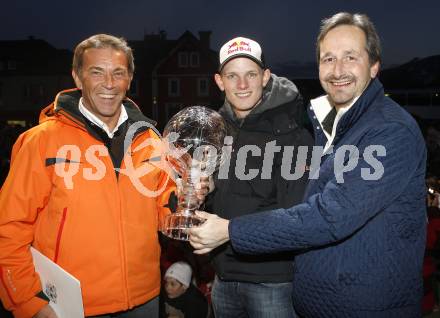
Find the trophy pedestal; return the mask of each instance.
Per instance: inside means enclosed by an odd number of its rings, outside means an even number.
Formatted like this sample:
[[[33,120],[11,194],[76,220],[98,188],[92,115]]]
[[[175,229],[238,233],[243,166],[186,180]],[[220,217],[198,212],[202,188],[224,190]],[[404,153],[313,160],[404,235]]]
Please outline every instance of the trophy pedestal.
[[[188,241],[189,237],[187,230],[192,227],[196,227],[201,225],[204,223],[205,219],[199,217],[193,213],[183,212],[178,212],[166,216],[161,227],[161,232],[165,235],[173,239]]]

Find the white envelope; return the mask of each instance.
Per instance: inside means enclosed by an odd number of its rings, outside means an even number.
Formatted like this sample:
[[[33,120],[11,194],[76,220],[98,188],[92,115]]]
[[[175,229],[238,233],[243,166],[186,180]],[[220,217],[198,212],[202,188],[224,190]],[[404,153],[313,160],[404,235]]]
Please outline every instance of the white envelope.
[[[50,300],[50,305],[54,310],[58,316],[58,318],[84,318],[84,312],[81,292],[80,281],[59,266],[34,248],[30,246],[36,272],[39,274],[43,291]]]

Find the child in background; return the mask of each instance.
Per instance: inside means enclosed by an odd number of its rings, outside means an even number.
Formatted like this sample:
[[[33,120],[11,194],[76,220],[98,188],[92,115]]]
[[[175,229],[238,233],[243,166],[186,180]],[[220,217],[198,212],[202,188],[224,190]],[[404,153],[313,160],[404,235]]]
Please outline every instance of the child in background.
[[[208,304],[206,299],[202,293],[191,283],[192,274],[192,270],[189,264],[185,262],[176,262],[169,267],[164,276],[164,287],[161,294],[161,317],[165,318],[206,318],[208,314]]]

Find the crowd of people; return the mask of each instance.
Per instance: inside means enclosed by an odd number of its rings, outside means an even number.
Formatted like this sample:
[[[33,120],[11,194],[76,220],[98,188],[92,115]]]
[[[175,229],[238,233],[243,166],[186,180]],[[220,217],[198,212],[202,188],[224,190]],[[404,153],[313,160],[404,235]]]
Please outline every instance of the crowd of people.
[[[418,317],[436,308],[437,236],[440,229],[438,182],[435,177],[426,180],[426,163],[431,174],[436,176],[439,135],[434,125],[422,133],[414,118],[386,95],[378,77],[381,61],[381,45],[375,27],[366,15],[342,12],[323,20],[316,43],[320,82],[326,94],[313,100],[306,106],[295,83],[271,73],[260,44],[249,38],[237,37],[225,42],[219,53],[219,67],[213,78],[226,97],[220,111],[232,140],[228,169],[197,185],[197,197],[206,202],[198,215],[206,220],[201,226],[188,229],[189,243],[171,240],[158,234],[160,221],[175,210],[178,187],[168,170],[157,163],[159,156],[151,146],[160,136],[152,121],[143,115],[136,104],[126,97],[135,69],[132,51],[124,39],[105,34],[94,35],[79,43],[74,52],[72,74],[77,88],[61,91],[42,112],[39,125],[25,131],[17,127],[1,126],[2,172],[9,171],[0,191],[0,300],[16,318],[58,318],[36,274],[29,248],[34,247],[80,280],[86,317],[117,318],[165,317],[263,317]],[[303,121],[305,109],[308,113],[320,158],[306,155],[294,169],[286,169],[284,151],[290,150],[298,163],[301,147],[311,149],[313,140]],[[237,167],[243,164],[242,155],[250,144],[265,150],[264,156],[253,152],[246,162],[247,174],[237,175]],[[248,178],[252,170],[262,173],[257,178]],[[267,170],[268,160],[274,164]]]

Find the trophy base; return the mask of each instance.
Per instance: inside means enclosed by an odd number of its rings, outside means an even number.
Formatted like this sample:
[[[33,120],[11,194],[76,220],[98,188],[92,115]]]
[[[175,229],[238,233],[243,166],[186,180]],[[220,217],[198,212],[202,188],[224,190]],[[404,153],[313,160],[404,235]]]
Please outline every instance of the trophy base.
[[[189,235],[187,232],[188,228],[195,227],[202,225],[206,220],[195,215],[189,215],[177,213],[166,216],[161,231],[163,234],[170,238],[178,240],[187,241],[189,240]]]

